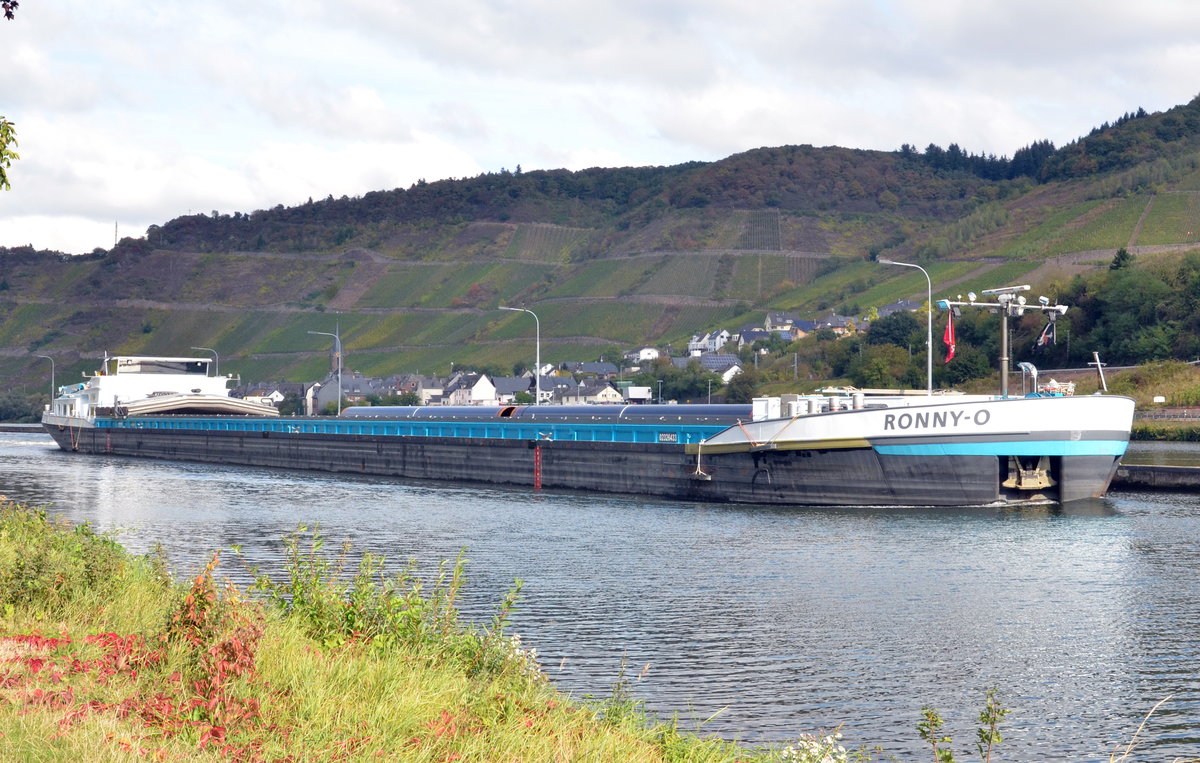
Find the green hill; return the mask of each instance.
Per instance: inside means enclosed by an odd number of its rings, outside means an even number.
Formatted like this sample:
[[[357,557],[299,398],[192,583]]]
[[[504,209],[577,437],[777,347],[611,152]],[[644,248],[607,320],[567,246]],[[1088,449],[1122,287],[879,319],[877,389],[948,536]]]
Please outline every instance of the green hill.
[[[873,262],[879,255],[926,265],[937,296],[1021,281],[1053,291],[1075,274],[1107,266],[1117,249],[1170,255],[1200,248],[1200,102],[1199,98],[1164,113],[1132,113],[1061,149],[1038,143],[1007,158],[971,156],[957,147],[887,152],[796,146],[754,149],[717,162],[658,167],[495,173],[253,212],[183,216],[151,228],[145,239],[124,239],[112,250],[77,257],[25,249],[0,250],[0,368],[11,389],[39,390],[46,384],[46,354],[55,358],[60,383],[92,370],[102,353],[192,354],[192,347],[215,348],[223,368],[247,379],[314,379],[326,368],[327,338],[305,332],[341,330],[348,368],[371,374],[448,372],[451,363],[508,365],[532,359],[532,328],[526,315],[497,311],[499,304],[532,307],[541,320],[542,356],[546,361],[590,360],[641,344],[680,344],[693,333],[759,320],[766,311],[858,314],[902,298],[925,298],[922,274]]]

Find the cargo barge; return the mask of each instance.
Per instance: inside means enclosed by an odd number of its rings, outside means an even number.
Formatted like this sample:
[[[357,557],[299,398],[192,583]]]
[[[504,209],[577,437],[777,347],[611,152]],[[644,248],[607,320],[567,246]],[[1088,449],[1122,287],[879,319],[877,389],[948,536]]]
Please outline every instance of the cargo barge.
[[[208,358],[106,357],[103,368],[83,383],[64,388],[43,414],[43,426],[65,452],[186,460],[220,464],[351,473],[399,478],[619,493],[683,500],[788,505],[950,506],[1075,500],[1104,495],[1127,445],[1134,409],[1132,399],[1115,396],[1077,397],[1038,391],[1025,396],[903,395],[872,397],[855,393],[756,399],[753,405],[510,406],[491,407],[350,407],[337,417],[280,417],[272,407],[228,397],[226,377],[211,376]]]

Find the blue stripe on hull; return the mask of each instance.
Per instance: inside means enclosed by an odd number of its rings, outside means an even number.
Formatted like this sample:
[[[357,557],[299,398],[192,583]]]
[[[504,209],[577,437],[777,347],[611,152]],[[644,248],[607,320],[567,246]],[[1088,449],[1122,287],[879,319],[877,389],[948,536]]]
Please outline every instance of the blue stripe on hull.
[[[875,445],[875,451],[882,455],[919,456],[967,455],[1013,456],[1106,456],[1119,457],[1125,453],[1127,442],[1123,440],[1090,440],[1076,441],[1053,440],[1049,441],[1018,441],[971,443],[950,443],[895,445]]]

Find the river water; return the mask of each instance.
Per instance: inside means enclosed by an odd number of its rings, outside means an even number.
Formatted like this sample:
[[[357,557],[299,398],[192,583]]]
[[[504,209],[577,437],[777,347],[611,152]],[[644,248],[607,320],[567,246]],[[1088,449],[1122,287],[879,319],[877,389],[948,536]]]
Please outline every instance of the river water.
[[[985,691],[994,685],[1011,711],[998,754],[1002,760],[1107,761],[1116,745],[1127,743],[1151,706],[1170,695],[1139,736],[1142,760],[1200,755],[1200,497],[1193,494],[1115,492],[1103,500],[1019,509],[797,509],[676,503],[627,497],[545,493],[67,454],[42,434],[0,434],[0,493],[106,530],[119,529],[125,546],[140,553],[162,543],[177,577],[193,575],[217,549],[239,545],[250,564],[278,570],[284,535],[301,523],[319,524],[330,541],[348,541],[400,564],[413,557],[427,569],[468,549],[467,617],[483,621],[516,576],[526,582],[513,625],[559,687],[578,696],[608,694],[625,661],[635,694],[660,714],[677,714],[685,727],[749,742],[781,741],[841,725],[847,743],[877,745],[902,760],[928,756],[915,731],[924,704],[939,708],[961,759],[973,759],[975,730]],[[244,571],[228,554],[221,571],[244,582]]]

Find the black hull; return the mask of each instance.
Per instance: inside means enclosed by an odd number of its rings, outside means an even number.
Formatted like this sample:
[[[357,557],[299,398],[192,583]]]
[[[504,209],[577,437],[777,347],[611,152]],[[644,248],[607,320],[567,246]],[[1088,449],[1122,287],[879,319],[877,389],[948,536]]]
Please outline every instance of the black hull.
[[[744,452],[702,456],[699,474],[695,456],[687,455],[682,445],[321,434],[97,428],[73,429],[47,425],[46,429],[64,451],[194,461],[219,464],[362,474],[406,479],[469,482],[537,488],[594,491],[685,500],[790,505],[960,506],[1045,498],[1067,501],[1104,494],[1117,464],[1113,457],[1061,458],[1057,491],[1044,495],[1006,495],[1000,486],[1002,465],[996,456],[970,455],[925,458],[880,455],[870,448]]]

